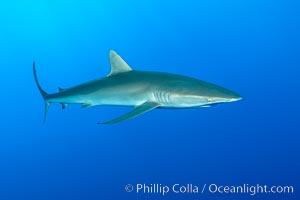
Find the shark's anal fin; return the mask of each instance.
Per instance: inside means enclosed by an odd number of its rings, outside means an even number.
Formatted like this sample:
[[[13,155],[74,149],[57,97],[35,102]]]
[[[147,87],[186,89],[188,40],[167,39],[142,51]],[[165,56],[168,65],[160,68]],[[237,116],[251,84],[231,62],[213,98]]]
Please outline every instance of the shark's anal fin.
[[[154,102],[146,102],[138,106],[136,106],[133,110],[126,114],[112,120],[105,122],[100,122],[97,124],[112,124],[124,121],[135,117],[153,109],[158,108],[156,107],[161,106],[158,103]]]
[[[93,104],[84,103],[82,105],[81,103],[81,108],[85,108],[93,106],[91,105]]]

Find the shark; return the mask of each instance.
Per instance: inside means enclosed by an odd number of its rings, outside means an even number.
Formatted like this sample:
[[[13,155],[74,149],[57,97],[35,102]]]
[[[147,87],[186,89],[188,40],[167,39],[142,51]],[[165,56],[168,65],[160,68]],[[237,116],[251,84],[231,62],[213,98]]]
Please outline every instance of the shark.
[[[110,50],[109,54],[110,66],[110,71],[108,75],[102,78],[94,80],[65,89],[59,88],[59,92],[50,94],[46,92],[41,86],[38,80],[36,71],[35,62],[33,62],[33,72],[36,85],[43,98],[45,103],[44,122],[45,122],[48,110],[51,103],[60,103],[63,110],[70,104],[80,104],[84,108],[101,105],[124,106],[130,106],[134,107],[130,112],[111,120],[103,122],[98,122],[98,124],[112,124],[124,121],[138,116],[156,108],[187,108],[208,107],[222,103],[233,102],[243,99],[239,94],[218,85],[187,76],[170,73],[151,71],[141,71],[131,68],[114,50]]]

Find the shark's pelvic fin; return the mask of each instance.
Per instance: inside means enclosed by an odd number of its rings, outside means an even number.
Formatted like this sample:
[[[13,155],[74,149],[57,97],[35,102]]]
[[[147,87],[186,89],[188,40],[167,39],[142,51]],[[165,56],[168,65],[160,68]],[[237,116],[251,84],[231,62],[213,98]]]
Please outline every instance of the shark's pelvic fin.
[[[64,109],[69,105],[66,103],[61,103],[62,107],[62,109]]]
[[[112,120],[105,122],[100,122],[97,124],[112,124],[124,121],[135,117],[153,109],[158,108],[156,107],[161,106],[158,103],[154,102],[146,102],[138,106],[136,106],[133,110],[126,114]]]
[[[109,56],[111,68],[111,72],[107,75],[110,76],[120,73],[132,71],[132,68],[118,55],[115,51],[111,50],[110,49]]]

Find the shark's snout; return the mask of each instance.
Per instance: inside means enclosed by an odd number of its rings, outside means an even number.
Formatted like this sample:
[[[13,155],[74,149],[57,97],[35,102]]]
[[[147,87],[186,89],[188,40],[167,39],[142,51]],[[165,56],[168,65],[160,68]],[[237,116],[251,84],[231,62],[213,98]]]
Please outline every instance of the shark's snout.
[[[242,99],[242,96],[237,93],[227,89],[222,88],[219,92],[221,92],[214,98],[212,99],[216,101],[217,102],[233,102],[238,101]]]
[[[239,95],[234,97],[231,98],[231,100],[230,98],[228,102],[232,102],[241,100],[242,98],[243,97]]]
[[[229,98],[229,102],[231,102],[238,101],[242,99],[242,96],[235,92],[230,91],[230,94],[228,100]]]

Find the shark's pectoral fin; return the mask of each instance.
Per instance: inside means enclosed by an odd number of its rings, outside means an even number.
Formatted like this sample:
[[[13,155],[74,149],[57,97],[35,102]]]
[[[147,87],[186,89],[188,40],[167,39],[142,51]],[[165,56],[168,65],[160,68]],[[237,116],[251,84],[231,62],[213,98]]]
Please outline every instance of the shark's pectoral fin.
[[[126,114],[112,120],[105,122],[100,122],[97,124],[112,124],[124,121],[135,117],[153,109],[158,108],[156,107],[161,106],[157,103],[155,102],[146,102],[140,105],[135,107],[133,110]]]

